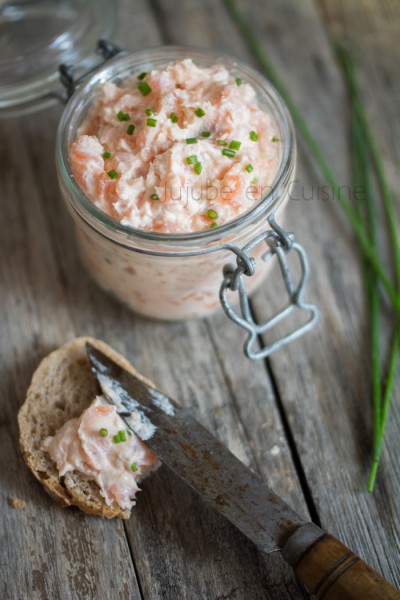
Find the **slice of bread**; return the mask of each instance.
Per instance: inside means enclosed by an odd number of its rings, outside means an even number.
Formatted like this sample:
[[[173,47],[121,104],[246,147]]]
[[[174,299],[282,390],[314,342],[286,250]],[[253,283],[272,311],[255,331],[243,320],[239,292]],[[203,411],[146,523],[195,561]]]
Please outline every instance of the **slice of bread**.
[[[20,447],[25,461],[34,475],[45,487],[49,494],[65,506],[76,506],[86,513],[109,518],[118,517],[125,519],[130,517],[130,510],[120,508],[117,504],[108,507],[101,495],[98,485],[75,470],[60,478],[55,464],[47,453],[41,449],[41,444],[46,437],[54,434],[68,420],[80,416],[99,392],[98,385],[92,372],[85,348],[87,340],[123,367],[139,376],[152,386],[152,383],[139,375],[128,361],[103,342],[87,337],[82,337],[69,342],[50,354],[42,361],[33,375],[26,399],[19,412],[18,419],[20,434]]]

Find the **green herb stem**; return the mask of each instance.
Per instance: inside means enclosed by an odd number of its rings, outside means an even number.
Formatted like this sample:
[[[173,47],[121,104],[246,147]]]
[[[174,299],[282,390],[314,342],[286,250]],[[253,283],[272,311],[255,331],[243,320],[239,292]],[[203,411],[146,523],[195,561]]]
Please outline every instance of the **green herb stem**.
[[[261,45],[250,24],[238,8],[235,0],[225,0],[228,11],[239,28],[249,47],[267,78],[272,82],[284,99],[294,121],[315,161],[331,188],[356,234],[363,252],[370,262],[383,285],[391,301],[396,308],[400,307],[400,303],[395,290],[385,272],[375,251],[372,247],[361,222],[342,190],[319,146],[291,96],[262,50]]]
[[[369,263],[365,261],[363,272],[364,285],[368,301],[371,343],[372,396],[373,410],[373,453],[375,457],[379,445],[381,418],[381,407],[382,399],[380,377],[379,308],[379,291],[377,278]],[[366,147],[364,133],[353,104],[352,109],[353,133],[353,148],[352,146],[354,183],[365,191],[365,201],[358,202],[358,209],[360,217],[365,219],[367,228],[373,245],[377,250],[377,237],[376,214],[369,172],[368,155]],[[351,97],[353,102],[353,92]]]
[[[346,52],[342,47],[337,46],[336,51],[343,68],[344,75],[353,97],[353,105],[360,123],[371,157],[375,170],[379,188],[382,198],[394,257],[397,291],[399,294],[400,278],[400,244],[396,226],[396,216],[393,201],[385,173],[379,150],[374,137],[370,128],[360,96],[354,66]]]
[[[393,199],[390,192],[380,155],[361,102],[360,93],[353,63],[343,48],[338,47],[337,52],[351,96],[354,120],[358,127],[360,137],[359,141],[358,154],[363,162],[361,168],[364,172],[364,182],[366,193],[366,205],[368,216],[369,231],[372,243],[377,250],[377,238],[376,215],[373,204],[369,174],[368,153],[375,171],[383,203],[388,227],[391,250],[394,257],[397,297],[400,298],[400,262],[399,241],[396,225],[396,218]],[[390,351],[388,373],[383,392],[383,400],[380,385],[379,348],[379,294],[376,282],[371,282],[368,296],[370,304],[372,355],[373,412],[374,428],[373,457],[367,488],[369,492],[373,492],[378,470],[392,397],[396,370],[400,346],[400,309],[396,306],[396,323]]]
[[[380,422],[380,426],[378,434],[378,442],[374,450],[373,458],[368,483],[368,491],[372,493],[374,489],[378,469],[380,461],[384,437],[386,427],[394,388],[396,369],[400,347],[400,322],[399,318],[396,322],[396,326],[390,355],[388,373],[386,384],[383,396],[382,407],[382,412]]]
[[[397,231],[394,205],[378,148],[364,111],[352,65],[344,51],[339,49],[338,54],[341,61],[344,75],[350,92],[355,126],[353,156],[357,173],[357,180],[362,182],[366,192],[366,204],[364,214],[354,209],[342,191],[336,177],[323,153],[291,96],[267,58],[249,22],[239,9],[235,0],[225,0],[225,5],[267,78],[271,81],[280,93],[289,109],[294,122],[301,134],[316,164],[330,186],[345,215],[352,226],[359,242],[360,248],[371,269],[366,269],[364,279],[367,291],[370,312],[374,430],[374,445],[373,460],[367,490],[373,491],[381,454],[385,430],[389,413],[400,346],[400,246]],[[380,381],[379,312],[380,306],[379,299],[378,278],[382,284],[395,310],[396,322],[389,358],[388,374],[382,393]],[[374,168],[380,194],[382,198],[394,260],[395,284],[393,284],[380,260],[377,239],[375,207],[369,175],[370,161]]]

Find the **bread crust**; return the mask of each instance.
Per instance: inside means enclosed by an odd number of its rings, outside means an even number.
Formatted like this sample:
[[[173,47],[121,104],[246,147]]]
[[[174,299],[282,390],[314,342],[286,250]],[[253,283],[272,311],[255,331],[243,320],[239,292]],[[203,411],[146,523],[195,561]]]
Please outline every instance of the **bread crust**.
[[[130,515],[130,510],[120,508],[117,504],[107,505],[100,493],[100,489],[95,482],[90,481],[80,473],[73,471],[60,478],[56,467],[48,454],[41,449],[41,444],[46,437],[54,434],[69,419],[79,417],[99,392],[98,384],[92,373],[84,345],[89,342],[127,370],[131,371],[152,386],[153,384],[138,374],[127,360],[102,341],[88,337],[79,337],[55,350],[43,359],[34,373],[25,400],[18,413],[18,422],[20,434],[19,442],[23,458],[35,477],[40,481],[50,495],[64,506],[76,506],[86,513],[108,518],[120,517],[126,520]]]

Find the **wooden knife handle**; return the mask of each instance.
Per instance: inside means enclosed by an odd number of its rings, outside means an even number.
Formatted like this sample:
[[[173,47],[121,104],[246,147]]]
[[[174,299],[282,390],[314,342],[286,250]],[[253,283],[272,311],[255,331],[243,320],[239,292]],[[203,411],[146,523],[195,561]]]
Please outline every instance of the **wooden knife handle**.
[[[332,535],[327,534],[313,524],[309,523],[299,528],[288,541],[283,549],[283,555],[293,568],[298,579],[314,597],[320,600],[400,600],[400,593],[396,590],[375,571]]]

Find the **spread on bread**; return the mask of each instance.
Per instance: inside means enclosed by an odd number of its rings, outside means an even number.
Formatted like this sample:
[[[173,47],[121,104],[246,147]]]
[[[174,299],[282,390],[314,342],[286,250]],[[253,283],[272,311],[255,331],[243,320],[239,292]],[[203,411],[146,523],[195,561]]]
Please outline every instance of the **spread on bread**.
[[[126,425],[116,411],[115,407],[107,402],[103,396],[98,396],[78,418],[70,419],[52,436],[47,437],[42,443],[42,447],[56,464],[60,478],[70,471],[77,471],[89,479],[96,482],[107,505],[112,506],[115,502],[123,509],[131,509],[135,502],[135,495],[139,489],[138,484],[144,477],[158,467],[159,462],[156,456],[135,434],[128,430]]]

